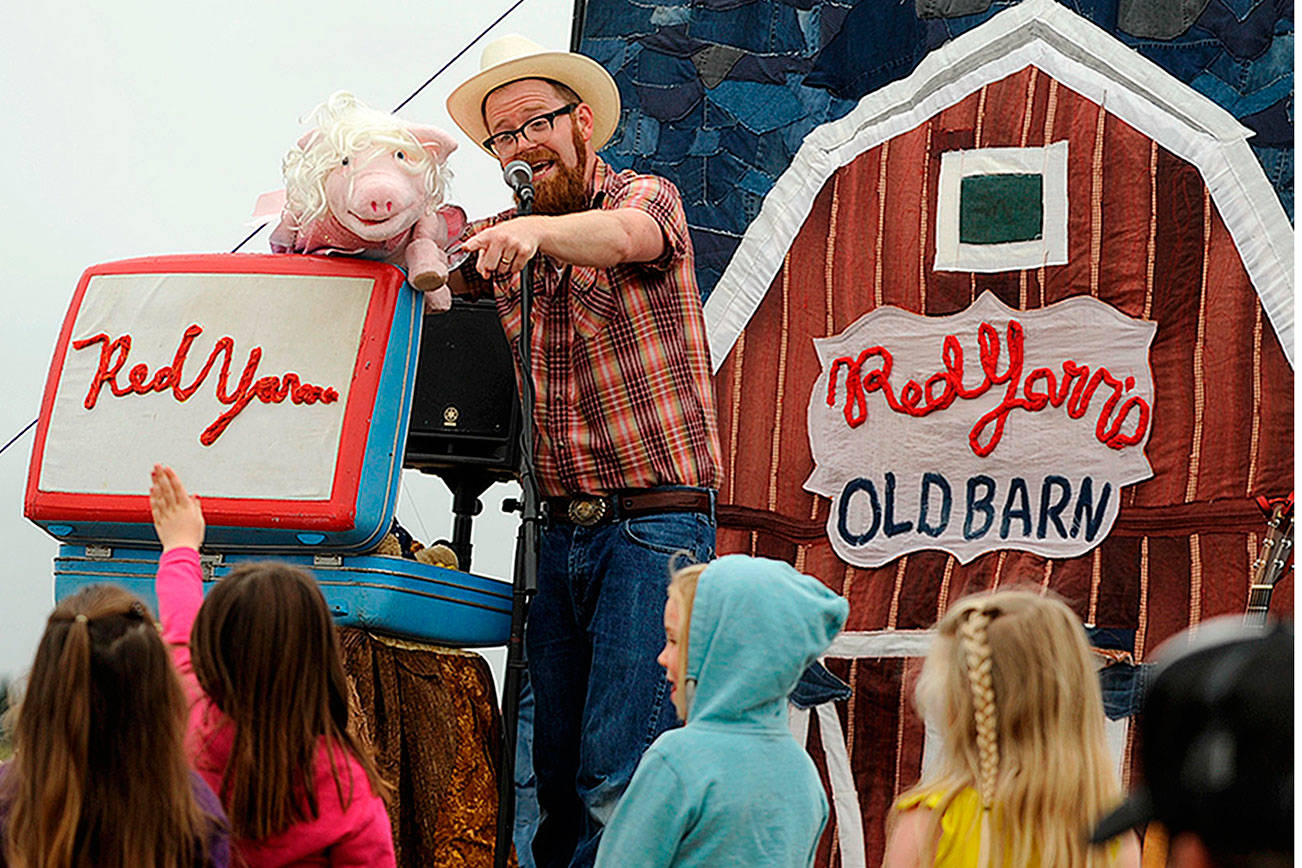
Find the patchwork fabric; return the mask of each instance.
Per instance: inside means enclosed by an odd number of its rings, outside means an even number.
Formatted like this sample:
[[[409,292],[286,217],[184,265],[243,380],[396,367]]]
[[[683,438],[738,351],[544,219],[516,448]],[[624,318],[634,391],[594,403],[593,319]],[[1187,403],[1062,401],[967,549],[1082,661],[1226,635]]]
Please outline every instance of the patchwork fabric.
[[[582,29],[581,50],[601,62],[616,78],[624,105],[622,123],[603,154],[616,169],[630,168],[669,177],[681,190],[697,255],[698,281],[704,298],[716,285],[762,201],[814,126],[846,116],[860,98],[910,74],[926,54],[1015,4],[1012,0],[919,0],[912,3],[835,0],[717,0],[647,4],[625,0],[589,0]],[[1063,4],[1219,104],[1255,133],[1252,148],[1291,220],[1293,211],[1293,12],[1290,0],[1070,0]]]
[[[954,601],[973,591],[1022,583],[1048,588],[1067,598],[1085,623],[1112,629],[1112,640],[1095,632],[1092,644],[1124,651],[1101,673],[1110,742],[1128,764],[1127,720],[1142,693],[1145,665],[1160,642],[1205,617],[1243,611],[1250,573],[1265,527],[1252,495],[1292,488],[1292,367],[1199,170],[1040,71],[1026,69],[998,81],[849,159],[814,189],[812,207],[797,218],[790,248],[770,237],[763,247],[776,248],[777,270],[716,374],[725,468],[718,549],[785,559],[836,587],[851,601],[850,632],[886,636],[880,643],[847,643],[828,667],[855,689],[846,703],[835,703],[838,727],[810,727],[807,744],[829,780],[859,811],[838,810],[820,851],[819,865],[872,865],[880,861],[885,842],[881,820],[894,797],[919,777],[926,740],[909,699],[924,650],[903,640],[931,626]],[[1057,559],[1011,550],[989,552],[964,565],[943,551],[916,551],[876,568],[854,567],[837,556],[827,536],[829,501],[804,489],[813,467],[807,444],[806,402],[820,371],[811,338],[839,334],[867,312],[887,306],[942,317],[964,310],[988,290],[1014,309],[1034,310],[1079,294],[1092,294],[1124,313],[1159,325],[1150,355],[1159,419],[1146,451],[1154,476],[1124,489],[1118,522],[1103,543],[1083,556]],[[940,271],[931,266],[941,147],[1018,145],[1043,146],[1051,114],[1053,138],[1065,137],[1070,155],[1070,255],[1065,265],[990,273]],[[1279,586],[1271,609],[1286,616],[1292,610],[1292,585]],[[841,753],[831,733],[843,736],[847,771],[838,772]],[[774,432],[758,449],[748,431]]]

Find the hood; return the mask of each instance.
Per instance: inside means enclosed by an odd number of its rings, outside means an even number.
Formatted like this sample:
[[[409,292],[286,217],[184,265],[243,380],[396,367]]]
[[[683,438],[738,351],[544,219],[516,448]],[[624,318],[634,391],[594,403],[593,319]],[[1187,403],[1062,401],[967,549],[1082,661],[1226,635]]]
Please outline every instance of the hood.
[[[711,562],[699,578],[690,618],[686,680],[695,684],[686,722],[751,722],[785,728],[786,700],[803,671],[823,653],[843,626],[848,614],[848,603],[816,579],[802,574],[785,562],[733,554]]]

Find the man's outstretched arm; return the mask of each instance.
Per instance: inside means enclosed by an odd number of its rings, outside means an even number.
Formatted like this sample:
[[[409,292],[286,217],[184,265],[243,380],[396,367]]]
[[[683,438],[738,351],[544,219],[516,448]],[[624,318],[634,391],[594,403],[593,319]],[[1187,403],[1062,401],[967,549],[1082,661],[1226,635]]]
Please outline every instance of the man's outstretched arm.
[[[580,266],[607,267],[622,263],[650,262],[659,258],[665,251],[665,238],[658,223],[649,213],[637,208],[617,208],[609,210],[591,210],[563,215],[530,215],[507,220],[479,231],[464,243],[464,249],[477,253],[475,268],[482,277],[519,272],[525,263],[539,251],[561,262]],[[452,291],[460,291],[455,282]]]

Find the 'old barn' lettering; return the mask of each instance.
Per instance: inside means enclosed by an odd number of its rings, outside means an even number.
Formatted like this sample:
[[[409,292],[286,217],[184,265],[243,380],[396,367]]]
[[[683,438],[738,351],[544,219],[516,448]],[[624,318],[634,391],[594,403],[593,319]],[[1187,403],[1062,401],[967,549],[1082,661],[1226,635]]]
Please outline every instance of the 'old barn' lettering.
[[[1113,492],[1112,483],[1105,481],[1099,486],[1089,475],[1075,481],[1063,475],[1047,474],[1037,486],[1022,477],[1013,477],[1003,485],[993,477],[979,473],[957,486],[940,472],[925,472],[920,479],[918,501],[897,501],[896,474],[887,471],[880,482],[859,476],[846,483],[838,503],[837,532],[849,546],[864,546],[880,535],[888,538],[910,533],[938,539],[954,526],[965,541],[1023,539],[1097,541]],[[861,516],[858,523],[851,520],[852,510]]]

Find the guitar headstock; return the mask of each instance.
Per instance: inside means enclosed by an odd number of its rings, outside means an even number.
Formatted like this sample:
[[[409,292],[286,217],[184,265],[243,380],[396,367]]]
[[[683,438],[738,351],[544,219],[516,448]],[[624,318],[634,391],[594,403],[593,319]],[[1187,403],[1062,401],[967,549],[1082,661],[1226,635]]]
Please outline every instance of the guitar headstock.
[[[1287,497],[1270,500],[1264,497],[1258,497],[1258,503],[1267,515],[1267,531],[1252,569],[1245,619],[1245,624],[1261,626],[1265,623],[1274,586],[1291,565],[1294,527],[1294,497],[1291,492]]]

